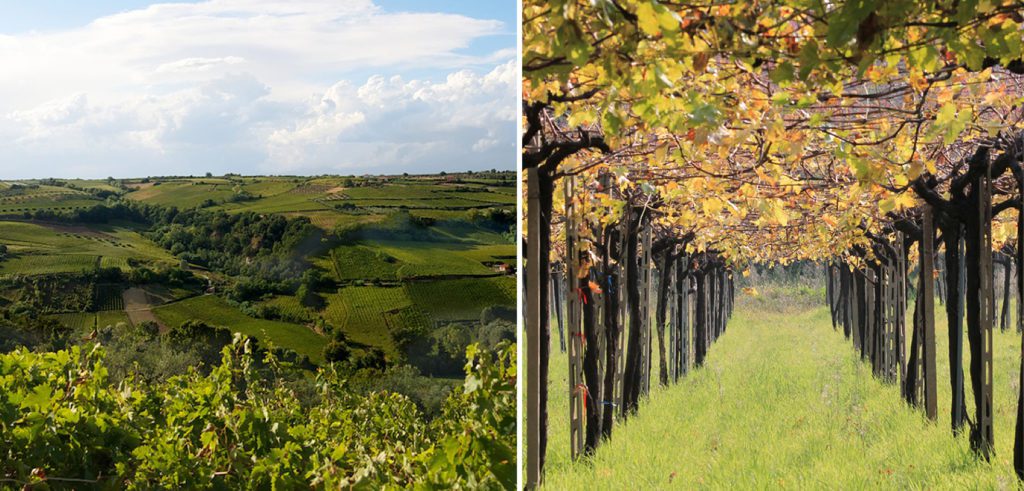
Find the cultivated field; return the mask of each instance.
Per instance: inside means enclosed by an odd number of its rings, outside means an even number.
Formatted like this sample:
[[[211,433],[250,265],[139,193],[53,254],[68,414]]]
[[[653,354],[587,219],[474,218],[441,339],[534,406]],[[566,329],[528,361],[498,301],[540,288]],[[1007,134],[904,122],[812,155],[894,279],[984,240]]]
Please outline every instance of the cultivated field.
[[[81,284],[81,305],[88,304],[90,312],[73,313],[57,305],[43,304],[44,310],[57,313],[60,323],[85,332],[108,324],[158,322],[162,333],[192,319],[247,334],[307,356],[320,364],[332,330],[340,330],[357,349],[380,347],[392,361],[404,356],[394,337],[396,332],[426,332],[450,322],[478,321],[482,310],[493,305],[515,306],[515,283],[510,266],[515,265],[515,246],[510,232],[516,197],[512,172],[482,175],[359,177],[157,177],[115,180],[38,181],[0,184],[0,242],[9,252],[0,262],[0,280],[11,282],[47,275],[63,275]],[[305,301],[285,290],[242,301],[231,300],[234,286],[243,276],[208,267],[200,256],[180,254],[186,249],[176,237],[189,238],[193,224],[171,225],[155,236],[146,224],[124,220],[102,223],[67,220],[68,213],[83,213],[109,199],[154,210],[197,210],[201,213],[283,217],[289,220],[306,220],[320,232],[292,245],[290,251],[273,251],[274,257],[287,257],[321,274],[323,280]],[[166,271],[183,268],[195,279],[190,285],[162,284]],[[123,283],[92,278],[98,271],[121,270]],[[299,272],[282,282],[283,288],[296,288]],[[140,267],[163,272],[157,279],[139,273]],[[0,293],[16,301],[15,285]]]
[[[0,276],[17,274],[28,275],[59,273],[75,273],[95,270],[99,267],[115,267],[125,270],[129,269],[128,260],[174,264],[178,262],[171,254],[140,234],[136,226],[128,225],[73,225],[40,222],[0,221],[0,242],[8,247],[10,258],[0,262]]]

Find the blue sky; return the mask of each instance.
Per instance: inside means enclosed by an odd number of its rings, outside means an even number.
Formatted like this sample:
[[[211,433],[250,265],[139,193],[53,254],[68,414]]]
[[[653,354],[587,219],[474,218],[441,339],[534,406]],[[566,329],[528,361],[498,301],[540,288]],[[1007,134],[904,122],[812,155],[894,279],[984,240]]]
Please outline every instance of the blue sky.
[[[288,174],[426,172],[514,167],[516,152],[515,112],[518,81],[515,65],[517,14],[514,1],[312,0],[213,0],[158,3],[133,0],[84,1],[58,0],[0,1],[0,114],[0,180],[39,177],[89,177],[236,172]]]

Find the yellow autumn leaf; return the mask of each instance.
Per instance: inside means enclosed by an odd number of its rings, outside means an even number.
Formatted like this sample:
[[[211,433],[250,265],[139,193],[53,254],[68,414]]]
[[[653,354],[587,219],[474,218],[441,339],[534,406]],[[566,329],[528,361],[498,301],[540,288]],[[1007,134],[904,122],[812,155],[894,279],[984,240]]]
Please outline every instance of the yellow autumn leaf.
[[[714,197],[705,198],[702,202],[702,209],[705,215],[710,216],[714,216],[718,214],[725,206],[721,199]]]

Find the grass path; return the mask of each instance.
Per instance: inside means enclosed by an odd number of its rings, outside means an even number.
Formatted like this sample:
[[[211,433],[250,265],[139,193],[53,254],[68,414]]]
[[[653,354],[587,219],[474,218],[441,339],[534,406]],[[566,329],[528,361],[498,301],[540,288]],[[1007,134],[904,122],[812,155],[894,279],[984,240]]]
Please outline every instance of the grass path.
[[[842,334],[833,331],[825,308],[800,309],[784,313],[751,307],[751,302],[741,302],[726,334],[712,348],[705,366],[671,388],[654,390],[635,417],[615,428],[614,437],[600,448],[593,457],[577,463],[569,462],[566,358],[554,349],[551,369],[550,438],[545,483],[547,489],[765,489],[1008,489],[1016,486],[1012,468],[1012,446],[1020,335],[998,332],[995,338],[995,411],[996,455],[991,464],[978,461],[971,452],[965,435],[955,439],[949,430],[949,390],[944,317],[937,311],[940,421],[933,424],[902,402],[896,387],[871,378],[870,367],[859,360]]]

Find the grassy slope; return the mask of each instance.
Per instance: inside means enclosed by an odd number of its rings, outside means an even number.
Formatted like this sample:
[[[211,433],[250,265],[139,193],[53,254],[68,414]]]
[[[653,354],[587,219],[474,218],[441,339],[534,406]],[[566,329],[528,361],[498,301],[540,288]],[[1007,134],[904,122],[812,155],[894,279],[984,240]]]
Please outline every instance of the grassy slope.
[[[825,307],[775,311],[745,299],[723,337],[712,348],[705,366],[670,389],[655,389],[650,399],[643,402],[638,416],[617,427],[614,435],[589,462],[570,464],[568,442],[567,360],[555,348],[551,368],[550,436],[546,481],[548,489],[724,488],[865,489],[875,488],[982,489],[1013,487],[1012,450],[1021,336],[1011,332],[995,334],[994,385],[996,455],[991,464],[980,462],[970,452],[966,434],[954,439],[949,430],[949,382],[945,317],[937,311],[939,394],[939,421],[933,424],[903,403],[896,388],[872,378],[869,366],[859,361],[843,335],[832,330]]]
[[[42,209],[65,210],[88,207],[101,202],[98,198],[84,191],[71,189],[63,187],[42,185],[36,188],[12,191],[8,190],[10,184],[5,184],[0,190],[0,215],[18,215],[26,211],[33,211]]]
[[[339,188],[347,180],[338,176],[299,182],[292,178],[250,177],[231,180],[216,177],[165,180],[159,185],[143,185],[126,196],[133,200],[190,208],[207,199],[221,201],[233,195],[239,186],[259,200],[219,204],[209,210],[247,211],[309,217],[314,224],[329,232],[344,226],[382,221],[395,210],[344,212],[331,208],[342,203],[430,206],[479,205],[483,201],[507,206],[515,201],[514,187],[488,187],[488,182],[453,185],[431,180],[395,181],[387,185]],[[514,305],[514,294],[508,295],[511,278],[490,278],[434,282],[421,282],[408,288],[348,287],[335,294],[323,292],[328,304],[322,312],[308,311],[312,319],[321,314],[328,322],[345,330],[353,341],[383,347],[390,355],[398,354],[389,330],[402,325],[431,325],[428,310],[438,320],[477,319],[482,308],[495,304]],[[453,220],[439,222],[430,228],[440,241],[380,240],[339,247],[334,251],[341,263],[338,268],[328,253],[311,258],[311,262],[329,274],[345,280],[399,280],[409,276],[452,275],[492,275],[495,270],[481,263],[514,258],[515,247],[502,235],[470,223],[460,222],[469,216],[468,211],[416,210],[418,214]],[[129,228],[110,226],[81,237],[33,224],[0,221],[0,242],[7,242],[17,256],[0,264],[0,274],[65,272],[95,269],[96,265],[128,269],[128,257],[176,264],[174,257]],[[248,327],[252,320],[229,307],[198,311],[195,315],[215,324],[242,323]],[[282,346],[292,347],[317,359],[325,339],[319,337],[314,351],[312,333],[304,333],[294,342],[307,350],[279,341]],[[175,325],[190,314],[168,307],[161,316],[177,316],[168,324]],[[280,307],[293,309],[294,298],[273,300]],[[66,188],[51,188],[42,191],[68,193]],[[65,322],[79,324],[81,319],[69,319]],[[380,257],[391,257],[393,262],[384,262]]]
[[[82,271],[95,269],[98,257],[102,257],[102,266],[119,266],[127,270],[127,259],[132,258],[144,261],[160,261],[172,264],[178,262],[171,254],[127,226],[113,225],[77,225],[72,227],[12,221],[0,221],[0,241],[9,247],[12,257],[0,263],[0,274],[38,274]]]
[[[206,295],[161,306],[153,309],[154,314],[164,323],[170,326],[177,326],[190,319],[198,319],[213,325],[226,327],[233,331],[256,337],[265,343],[270,342],[276,346],[292,349],[300,354],[306,354],[315,363],[323,363],[322,347],[325,343],[324,338],[306,327],[290,323],[251,318],[231,306],[220,297]]]

